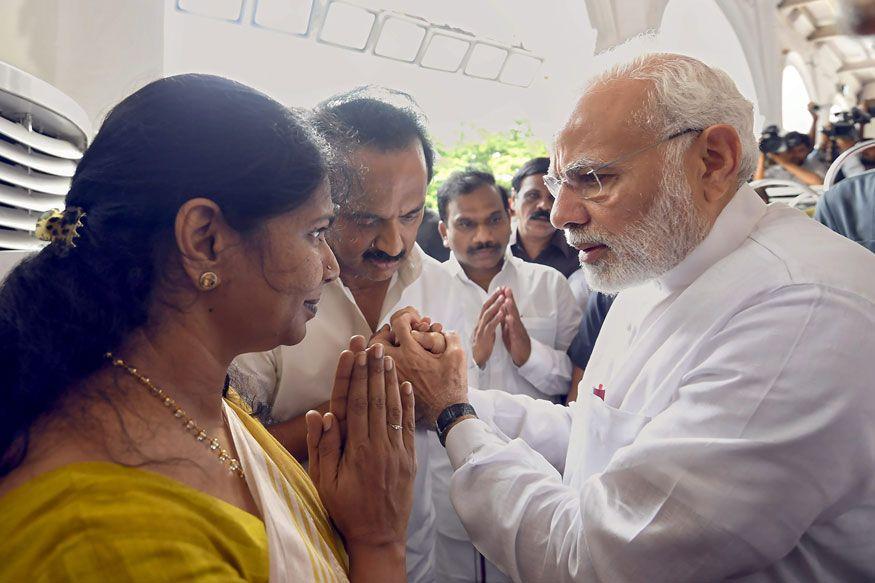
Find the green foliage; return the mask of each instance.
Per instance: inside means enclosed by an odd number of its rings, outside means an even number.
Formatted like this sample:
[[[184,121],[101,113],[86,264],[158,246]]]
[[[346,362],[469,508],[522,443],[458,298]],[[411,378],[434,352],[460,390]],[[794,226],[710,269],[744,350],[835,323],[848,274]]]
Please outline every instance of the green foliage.
[[[510,189],[510,182],[517,169],[526,161],[532,158],[547,155],[547,147],[543,142],[535,138],[529,126],[522,121],[517,121],[514,128],[501,132],[488,132],[484,130],[474,130],[478,137],[468,138],[463,131],[457,141],[452,147],[439,142],[435,144],[438,157],[435,167],[435,176],[429,187],[426,199],[426,205],[436,209],[436,193],[441,184],[455,171],[471,168],[490,171],[495,175],[497,182]]]

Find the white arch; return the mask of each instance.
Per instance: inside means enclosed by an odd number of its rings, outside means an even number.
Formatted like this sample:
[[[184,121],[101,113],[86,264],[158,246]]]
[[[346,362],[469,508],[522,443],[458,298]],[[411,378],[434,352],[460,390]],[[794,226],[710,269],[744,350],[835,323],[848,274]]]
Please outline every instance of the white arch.
[[[796,131],[807,134],[811,125],[811,119],[806,107],[811,100],[809,89],[799,68],[789,61],[785,66],[782,73],[782,120],[781,127],[786,131]]]
[[[714,0],[726,16],[735,31],[747,59],[755,87],[760,114],[764,117],[767,123],[777,123],[781,118],[781,88],[779,80],[781,73],[781,55],[775,33],[777,26],[777,12],[773,2],[739,2],[735,0]]]

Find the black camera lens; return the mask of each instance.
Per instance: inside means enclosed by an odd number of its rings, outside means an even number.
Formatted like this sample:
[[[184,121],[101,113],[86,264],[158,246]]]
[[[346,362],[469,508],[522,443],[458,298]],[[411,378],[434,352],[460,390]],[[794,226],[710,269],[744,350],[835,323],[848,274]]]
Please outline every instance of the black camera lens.
[[[774,125],[769,125],[763,131],[759,143],[759,149],[763,154],[777,153],[786,149],[783,137],[780,134],[778,127]]]
[[[852,120],[847,121],[840,121],[833,124],[830,133],[830,138],[848,138],[855,139],[857,131]]]

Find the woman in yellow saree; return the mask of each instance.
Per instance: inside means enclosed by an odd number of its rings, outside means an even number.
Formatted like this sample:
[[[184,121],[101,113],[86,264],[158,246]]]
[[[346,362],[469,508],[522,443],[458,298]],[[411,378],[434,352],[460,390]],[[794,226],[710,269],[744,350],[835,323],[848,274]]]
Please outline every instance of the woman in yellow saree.
[[[111,112],[77,168],[64,208],[42,216],[36,234],[50,244],[17,267],[0,288],[0,523],[0,581],[403,581],[404,541],[415,463],[412,443],[413,399],[409,385],[399,385],[392,360],[357,337],[339,359],[332,414],[309,416],[312,478],[252,417],[225,382],[225,371],[235,355],[300,342],[316,309],[322,285],[338,276],[338,266],[323,237],[335,214],[329,189],[330,151],[302,115],[243,85],[209,75],[182,75],[153,82],[124,100]],[[340,418],[344,424],[351,447],[342,447]]]

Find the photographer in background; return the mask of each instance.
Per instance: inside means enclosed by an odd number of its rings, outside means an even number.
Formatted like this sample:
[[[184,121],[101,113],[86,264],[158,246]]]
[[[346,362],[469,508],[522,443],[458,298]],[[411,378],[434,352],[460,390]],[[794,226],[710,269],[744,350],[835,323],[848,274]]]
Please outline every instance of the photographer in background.
[[[871,121],[871,115],[856,106],[849,111],[839,113],[837,121],[823,127],[821,140],[814,154],[828,167],[844,152],[860,142],[864,127]],[[860,174],[873,167],[870,156],[853,156],[843,163],[841,171],[837,174],[836,183],[845,178]]]
[[[759,180],[766,178],[795,181],[809,186],[822,184],[827,167],[817,156],[812,156],[812,147],[811,138],[807,135],[793,131],[781,136],[777,126],[771,125],[764,129],[759,144],[760,153],[754,179]]]

